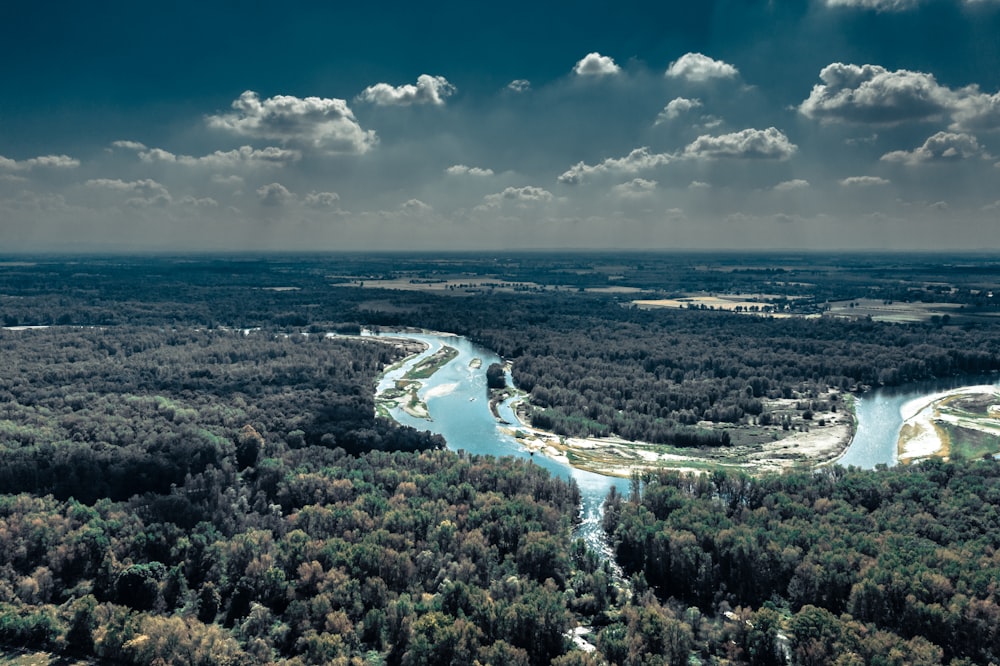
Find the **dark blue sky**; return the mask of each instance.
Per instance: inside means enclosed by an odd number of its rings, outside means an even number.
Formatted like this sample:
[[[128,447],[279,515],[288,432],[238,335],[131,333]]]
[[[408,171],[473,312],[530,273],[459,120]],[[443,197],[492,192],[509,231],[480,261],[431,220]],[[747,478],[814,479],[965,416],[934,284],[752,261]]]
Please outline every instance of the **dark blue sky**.
[[[144,3],[6,3],[0,14],[0,248],[28,251],[50,249],[296,249],[560,247],[734,247],[879,248],[996,247],[1000,191],[1000,3],[996,0],[820,0],[743,2],[506,3],[490,11],[467,3],[173,3],[159,7]]]

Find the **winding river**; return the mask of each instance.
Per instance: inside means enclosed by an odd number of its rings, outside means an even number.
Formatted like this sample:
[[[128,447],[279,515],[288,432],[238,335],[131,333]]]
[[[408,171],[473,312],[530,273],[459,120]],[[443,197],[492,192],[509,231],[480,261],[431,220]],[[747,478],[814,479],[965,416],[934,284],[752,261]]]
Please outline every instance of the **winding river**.
[[[576,533],[596,549],[607,548],[600,527],[601,504],[613,485],[623,494],[628,494],[630,480],[580,470],[541,455],[533,456],[510,436],[502,432],[489,409],[486,385],[486,370],[490,364],[502,362],[497,354],[477,346],[464,337],[444,334],[376,333],[366,332],[362,335],[418,340],[427,344],[429,348],[383,376],[378,387],[379,392],[394,385],[409,369],[444,346],[457,349],[458,355],[423,382],[418,397],[425,402],[432,420],[416,418],[397,408],[391,411],[393,418],[403,424],[442,435],[450,448],[475,454],[508,455],[531,459],[557,476],[575,481],[581,491],[582,501],[581,523]],[[856,399],[857,430],[851,445],[837,463],[872,469],[879,464],[892,465],[896,463],[898,433],[902,425],[901,406],[907,402],[945,390],[967,385],[1000,383],[996,375],[986,378],[968,378],[918,383],[899,388],[875,390]],[[504,403],[499,406],[500,417],[511,423],[518,422],[509,403]],[[472,363],[479,358],[482,364]]]
[[[394,385],[409,369],[445,345],[457,349],[458,355],[429,378],[422,381],[423,386],[418,395],[426,404],[432,420],[417,418],[400,409],[391,410],[393,418],[403,424],[442,435],[450,448],[470,453],[499,456],[506,455],[528,458],[557,476],[575,481],[581,492],[582,509],[577,534],[593,548],[606,548],[600,524],[601,506],[612,485],[625,495],[629,492],[630,480],[580,470],[542,455],[532,456],[512,437],[502,432],[489,408],[486,383],[486,370],[490,364],[502,362],[498,355],[475,345],[464,337],[447,335],[384,333],[380,337],[405,338],[425,342],[430,348],[383,376],[378,386],[378,392]],[[503,419],[513,424],[518,422],[509,403],[501,403],[498,411]],[[470,367],[474,359],[481,359],[481,367]]]

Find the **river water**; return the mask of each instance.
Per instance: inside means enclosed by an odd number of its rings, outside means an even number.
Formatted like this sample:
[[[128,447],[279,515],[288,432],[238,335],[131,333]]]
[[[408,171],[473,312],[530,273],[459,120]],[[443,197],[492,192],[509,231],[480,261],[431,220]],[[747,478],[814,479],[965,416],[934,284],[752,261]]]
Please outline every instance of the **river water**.
[[[420,340],[428,345],[428,349],[387,374],[379,381],[378,392],[390,387],[413,366],[445,345],[457,350],[459,355],[424,381],[418,396],[426,402],[431,420],[416,418],[399,409],[392,410],[392,416],[401,423],[442,435],[451,449],[496,456],[508,455],[527,458],[559,477],[575,481],[581,491],[582,509],[577,535],[585,539],[592,548],[607,549],[600,526],[601,506],[612,486],[625,496],[629,493],[630,480],[583,471],[541,455],[532,456],[512,437],[504,433],[489,409],[485,375],[489,364],[502,362],[497,354],[477,346],[464,337],[444,334],[374,333],[364,335]],[[896,463],[897,441],[902,422],[900,407],[909,401],[942,391],[969,385],[1000,383],[1000,378],[995,375],[988,377],[942,380],[912,384],[902,388],[880,389],[856,398],[857,430],[851,445],[837,463],[871,469],[880,464],[891,465]],[[500,417],[512,424],[518,423],[510,404],[499,405]],[[478,357],[482,367],[472,368],[469,364]]]
[[[584,539],[593,549],[606,549],[600,522],[602,504],[612,486],[627,496],[630,480],[580,470],[542,455],[531,456],[513,437],[504,433],[489,409],[486,379],[486,370],[490,364],[502,362],[497,354],[477,346],[464,337],[447,335],[385,333],[378,336],[420,340],[429,345],[429,349],[383,377],[378,386],[378,392],[390,387],[413,366],[445,345],[457,350],[459,355],[423,382],[423,386],[418,395],[427,405],[431,420],[413,417],[401,409],[392,410],[392,417],[402,424],[442,435],[451,450],[463,450],[469,453],[527,458],[559,477],[575,481],[581,492],[581,513],[576,535]],[[518,423],[510,404],[502,403],[498,410],[502,418],[512,424]],[[481,360],[481,367],[475,370],[469,364],[477,358]]]
[[[842,465],[870,469],[880,464],[891,466],[897,463],[897,442],[903,422],[901,407],[908,402],[925,397],[929,399],[933,394],[962,387],[992,384],[1000,385],[1000,378],[996,375],[969,377],[960,377],[911,383],[905,386],[879,389],[856,398],[855,409],[857,421],[856,433],[848,449],[837,462]]]

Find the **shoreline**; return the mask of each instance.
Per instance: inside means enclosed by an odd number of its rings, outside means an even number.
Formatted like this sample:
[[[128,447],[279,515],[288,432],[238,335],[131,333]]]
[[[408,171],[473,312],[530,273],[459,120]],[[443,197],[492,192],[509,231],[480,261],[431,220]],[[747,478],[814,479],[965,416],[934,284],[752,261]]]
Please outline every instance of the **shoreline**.
[[[854,410],[827,415],[829,424],[794,433],[757,446],[748,445],[713,448],[684,448],[627,440],[616,437],[581,437],[563,436],[527,425],[524,407],[527,396],[516,396],[512,409],[519,423],[500,428],[507,434],[513,437],[533,455],[537,453],[581,470],[622,478],[630,478],[634,472],[661,470],[702,473],[718,469],[744,470],[755,475],[805,467],[816,468],[836,462],[850,446],[856,427]]]
[[[963,387],[940,392],[909,401],[901,406],[900,413],[903,418],[903,422],[897,442],[897,458],[902,465],[934,457],[949,458],[951,454],[951,439],[948,433],[939,423],[941,421],[957,423],[957,417],[941,415],[941,408],[958,398],[970,395],[991,395],[1000,402],[1000,387],[994,384]],[[976,428],[971,421],[968,426],[988,433],[990,429]]]

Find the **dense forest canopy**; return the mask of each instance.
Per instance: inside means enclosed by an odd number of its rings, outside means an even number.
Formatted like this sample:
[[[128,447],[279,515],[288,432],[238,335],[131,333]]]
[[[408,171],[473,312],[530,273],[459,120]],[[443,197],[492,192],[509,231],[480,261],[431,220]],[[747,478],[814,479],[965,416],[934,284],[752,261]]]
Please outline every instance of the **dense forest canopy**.
[[[997,544],[1000,470],[992,459],[868,471],[833,468],[775,476],[651,474],[635,478],[631,495],[609,497],[603,520],[613,554],[607,560],[572,538],[580,490],[529,463],[446,452],[440,438],[375,417],[373,390],[378,373],[406,352],[354,334],[364,326],[423,327],[468,335],[511,361],[515,384],[529,391],[536,423],[567,434],[608,434],[694,446],[724,444],[725,427],[766,417],[768,400],[792,396],[809,408],[831,387],[843,391],[1000,369],[993,289],[1000,289],[998,264],[991,258],[524,254],[507,256],[44,258],[0,262],[0,322],[14,330],[0,329],[0,644],[122,663],[565,664],[986,664],[1000,660]],[[762,293],[794,314],[818,314],[831,299],[946,301],[955,315],[905,325],[849,318],[769,318],[698,309],[639,310],[630,290],[666,297],[685,291]],[[586,625],[592,653],[575,646],[569,631]]]

